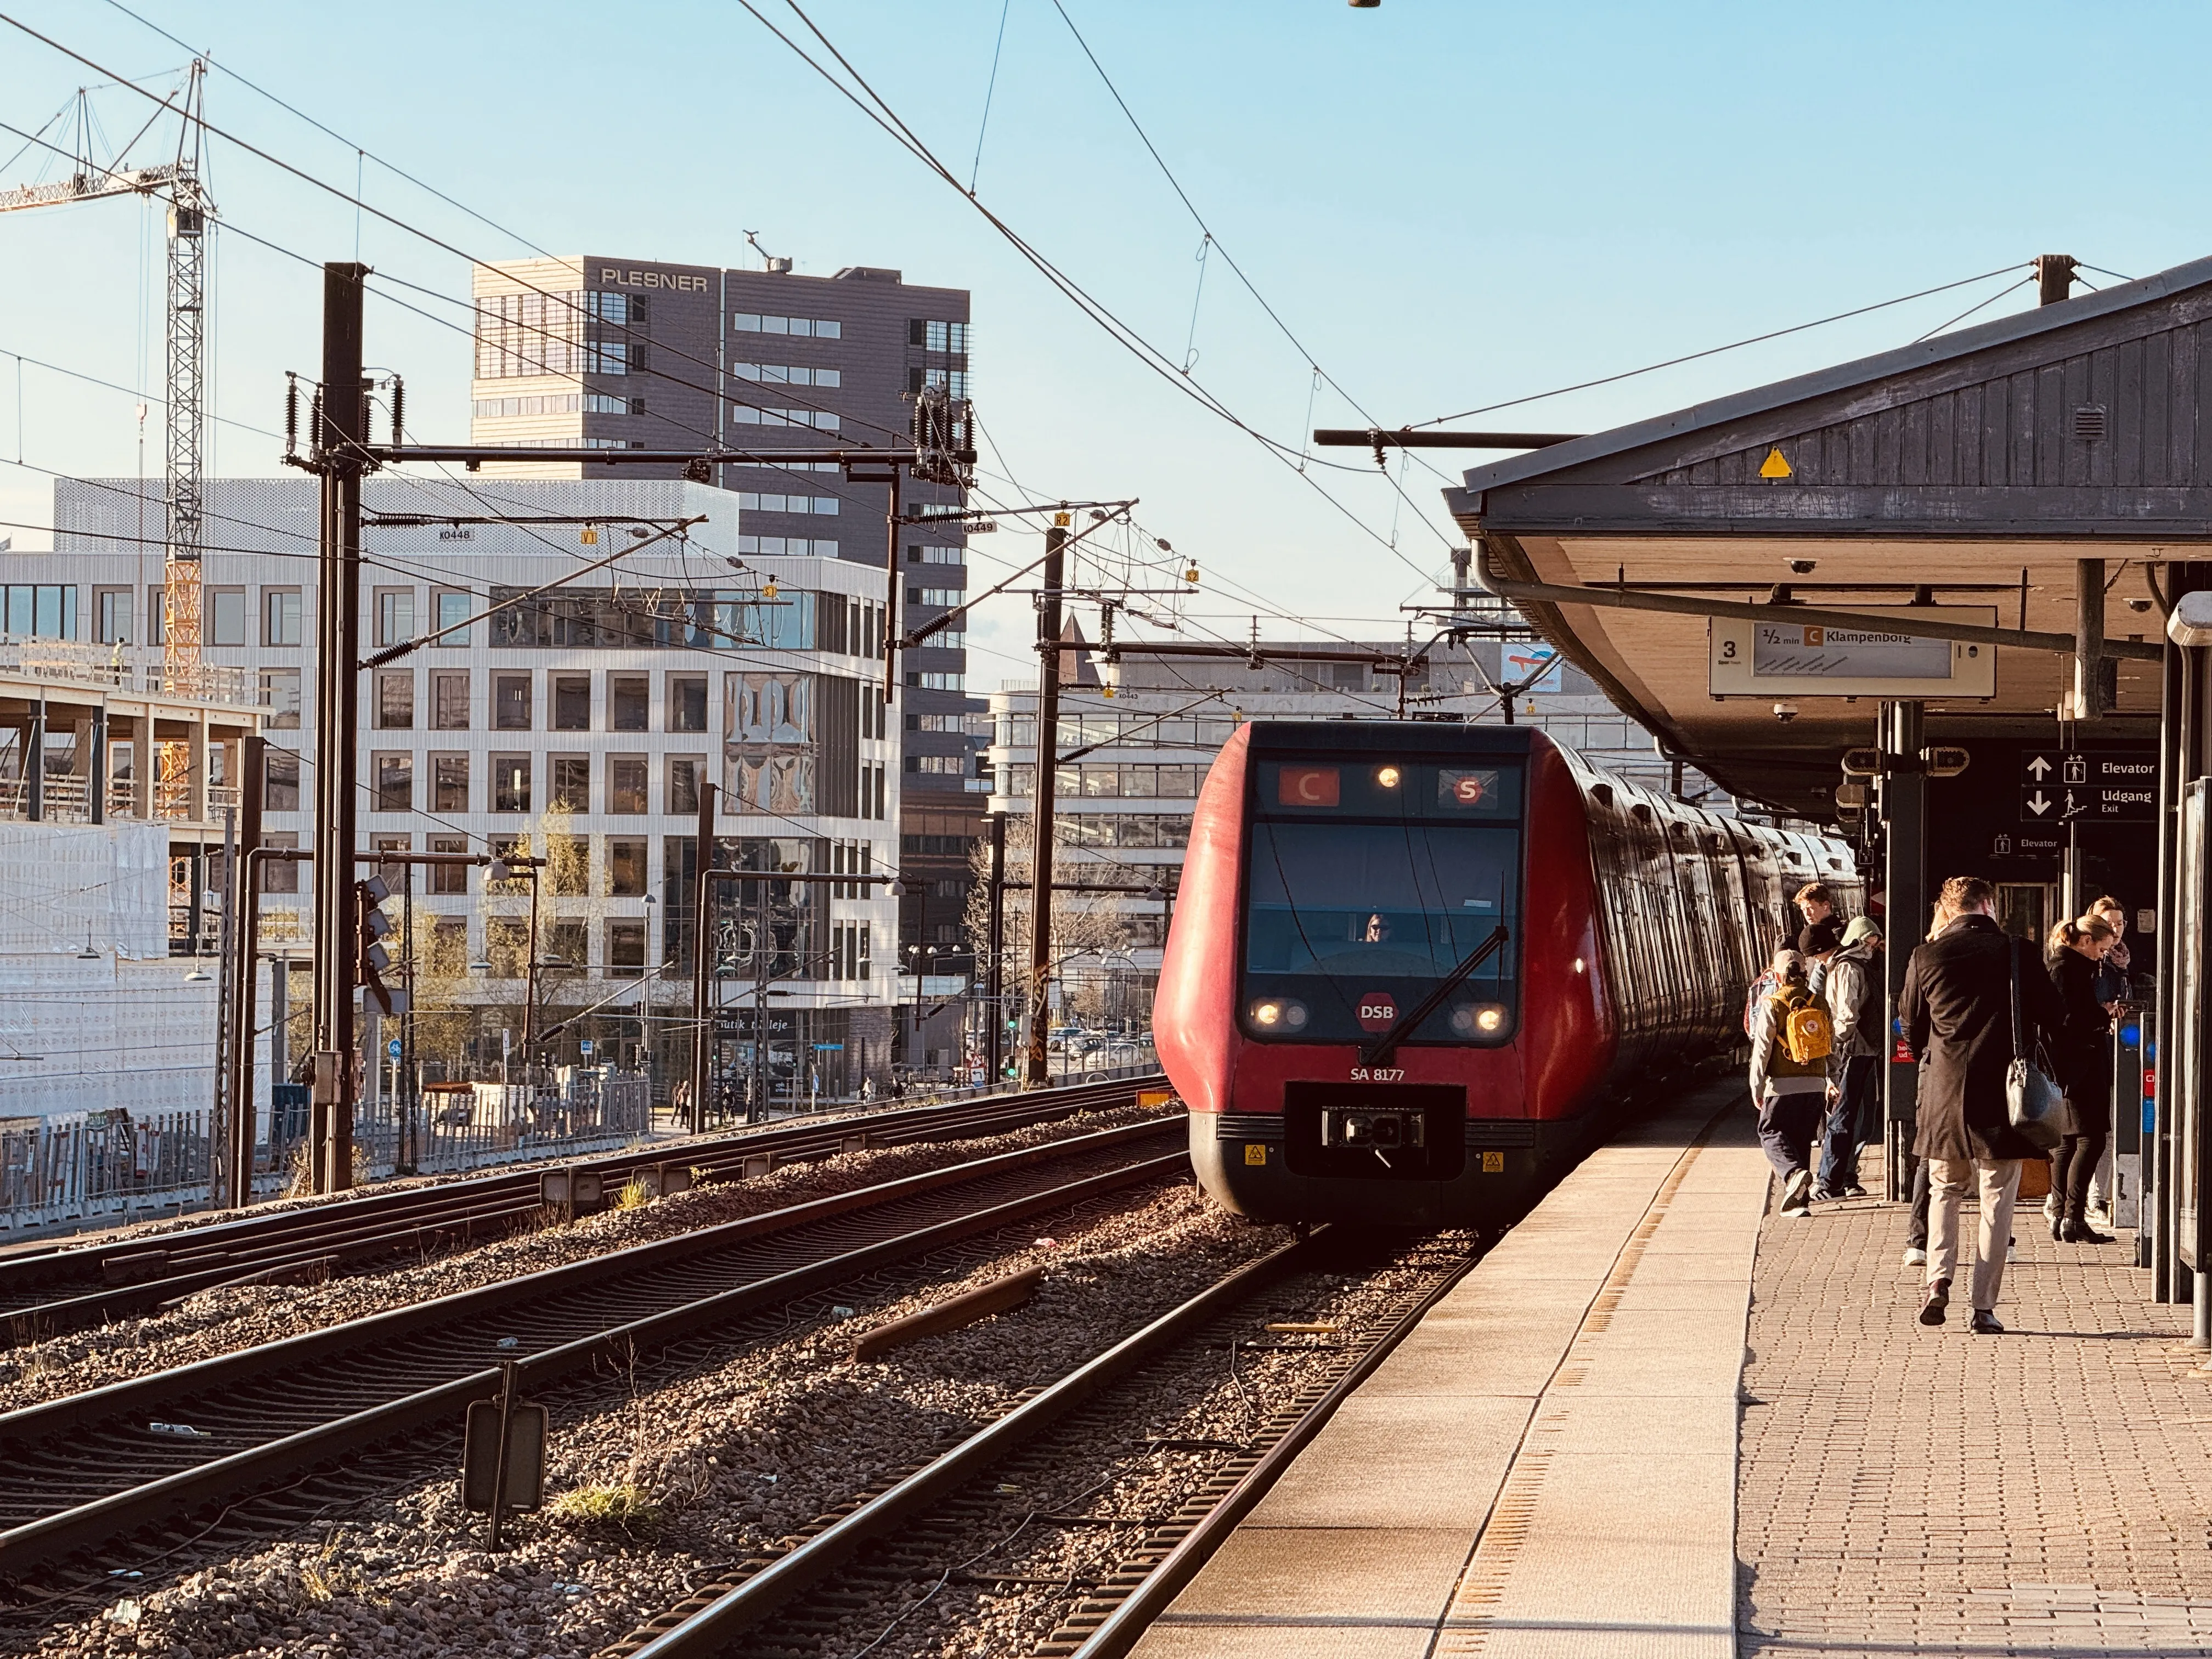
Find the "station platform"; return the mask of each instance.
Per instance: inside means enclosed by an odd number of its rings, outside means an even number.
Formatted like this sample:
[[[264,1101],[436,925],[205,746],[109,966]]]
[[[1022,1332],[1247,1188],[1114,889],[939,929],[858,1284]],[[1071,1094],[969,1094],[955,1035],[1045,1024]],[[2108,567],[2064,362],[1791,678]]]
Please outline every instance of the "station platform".
[[[1901,1265],[1905,1210],[1872,1200],[1817,1206],[1808,1220],[1779,1217],[1741,1082],[1726,1079],[1597,1151],[1469,1273],[1347,1403],[1136,1647],[1139,1659],[1325,1655],[1372,1659],[1809,1656],[1897,1653],[2067,1656],[2212,1653],[2212,1383],[2191,1377],[2186,1310],[2152,1304],[2128,1246],[2055,1245],[2034,1206],[2023,1206],[2001,1309],[2008,1335],[1974,1337],[1960,1315],[1937,1330],[1917,1323],[1921,1271]]]

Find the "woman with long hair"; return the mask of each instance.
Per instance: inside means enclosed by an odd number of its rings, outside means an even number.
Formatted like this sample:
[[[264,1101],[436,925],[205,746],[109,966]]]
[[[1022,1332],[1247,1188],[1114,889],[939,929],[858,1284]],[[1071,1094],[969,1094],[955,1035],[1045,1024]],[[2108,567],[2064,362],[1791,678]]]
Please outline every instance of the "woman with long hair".
[[[2110,1138],[2112,1065],[2110,1012],[2098,994],[2100,967],[2117,941],[2117,933],[2106,920],[2094,913],[2056,925],[2049,939],[2050,977],[2065,1007],[2066,1018],[2051,1058],[2064,1098],[2063,1137],[2054,1163],[2053,1188],[2060,1200],[2051,1237],[2059,1242],[2109,1243],[2112,1237],[2092,1231],[2085,1218],[2090,1185]]]

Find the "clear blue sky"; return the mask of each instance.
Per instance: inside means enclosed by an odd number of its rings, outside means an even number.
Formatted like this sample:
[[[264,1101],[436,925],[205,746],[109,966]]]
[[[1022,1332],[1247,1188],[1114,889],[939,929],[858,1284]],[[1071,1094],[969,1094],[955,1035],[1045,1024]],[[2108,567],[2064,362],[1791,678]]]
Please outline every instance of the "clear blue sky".
[[[1385,425],[1425,419],[1605,374],[2061,251],[2134,276],[2208,252],[2196,173],[2212,14],[2184,5],[1715,8],[1311,0],[1062,0],[1217,236],[1322,368]],[[1013,476],[1048,496],[1141,496],[1145,526],[1284,613],[1346,632],[1395,632],[1397,606],[1447,567],[1435,474],[1408,469],[1407,507],[1370,471],[1310,471],[1351,515],[1133,359],[1032,271],[957,191],[929,176],[732,1],[332,7],[148,0],[136,9],[368,148],[547,249],[742,264],[746,228],[809,273],[870,263],[975,291],[977,404]],[[1198,294],[1200,234],[1048,0],[1012,0],[977,180],[981,199],[1160,348],[1255,427],[1295,445],[1309,418],[1310,364],[1215,258]],[[161,227],[155,210],[128,199],[0,216],[0,346],[131,385],[160,380]],[[1002,0],[811,0],[812,18],[963,180],[973,165]],[[2009,276],[1703,362],[1486,417],[1492,424],[1590,430],[1909,340],[2004,286]],[[216,410],[234,421],[279,427],[283,371],[315,363],[319,287],[310,269],[232,234],[218,244]],[[131,473],[137,464],[133,399],[24,370],[0,355],[0,456],[70,472]],[[225,219],[319,261],[356,253],[356,211],[217,141],[212,182]],[[407,372],[412,424],[426,436],[465,435],[468,356],[462,335],[376,306],[368,356]],[[186,55],[100,0],[18,0],[14,15],[131,77],[176,69]],[[356,154],[218,74],[207,102],[215,123],[349,191]],[[92,74],[16,31],[0,27],[1,120],[34,130]],[[368,202],[485,258],[527,250],[368,162]],[[369,217],[358,228],[360,257],[389,274],[463,296],[465,262]],[[52,498],[44,476],[0,464],[0,518],[45,523]],[[275,471],[270,439],[219,428],[214,471]],[[1217,590],[1199,608],[1240,635],[1254,603]],[[1029,623],[1010,604],[985,623],[976,643],[1011,645]],[[95,100],[111,136],[144,118],[129,93]],[[1326,386],[1310,406],[1315,424],[1364,423]],[[1023,664],[981,654],[970,684],[988,687]],[[148,466],[159,472],[159,410],[149,418]],[[781,0],[755,0],[779,25],[799,27]],[[40,176],[29,156],[2,184]]]

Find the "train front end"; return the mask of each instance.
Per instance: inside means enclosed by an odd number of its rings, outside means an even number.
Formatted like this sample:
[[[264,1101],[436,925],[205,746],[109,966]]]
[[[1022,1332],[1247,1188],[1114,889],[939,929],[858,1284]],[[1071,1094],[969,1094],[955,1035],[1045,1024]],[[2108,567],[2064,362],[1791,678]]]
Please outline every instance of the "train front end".
[[[1201,1182],[1226,1206],[1259,1218],[1422,1226],[1496,1224],[1520,1215],[1587,1136],[1587,1106],[1611,1059],[1598,980],[1589,844],[1575,780],[1556,748],[1530,729],[1415,724],[1279,722],[1243,726],[1215,761],[1197,806],[1153,1018],[1159,1055],[1191,1112],[1191,1154]]]

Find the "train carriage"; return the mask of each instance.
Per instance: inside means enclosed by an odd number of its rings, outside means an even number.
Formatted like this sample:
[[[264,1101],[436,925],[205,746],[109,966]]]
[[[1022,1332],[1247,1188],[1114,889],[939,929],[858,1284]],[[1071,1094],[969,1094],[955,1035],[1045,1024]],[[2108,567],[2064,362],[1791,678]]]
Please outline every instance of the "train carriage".
[[[1241,727],[1217,759],[1199,798],[1153,1017],[1158,1054],[1191,1111],[1192,1158],[1206,1188],[1232,1209],[1262,1218],[1486,1226],[1514,1218],[1586,1149],[1619,1105],[1739,1042],[1744,990],[1793,919],[1788,895],[1816,878],[1835,887],[1844,915],[1857,909],[1863,890],[1846,844],[1724,818],[1598,772],[1532,727],[1349,722],[1263,722]]]

